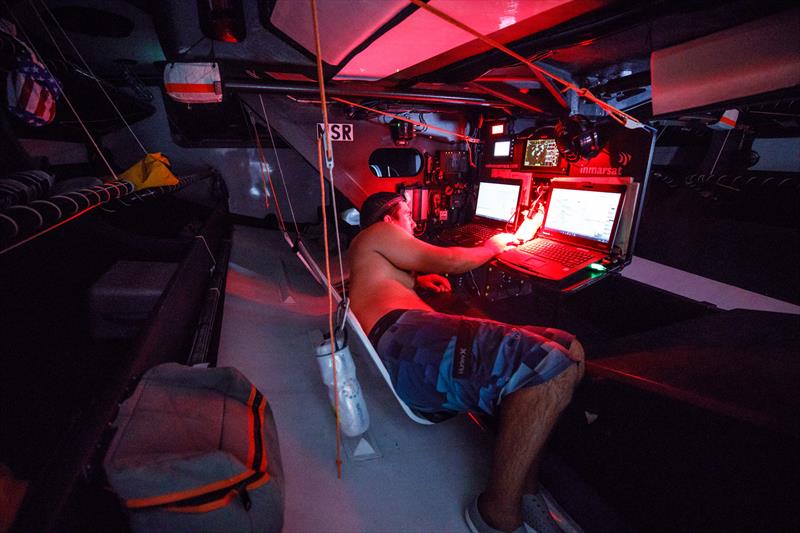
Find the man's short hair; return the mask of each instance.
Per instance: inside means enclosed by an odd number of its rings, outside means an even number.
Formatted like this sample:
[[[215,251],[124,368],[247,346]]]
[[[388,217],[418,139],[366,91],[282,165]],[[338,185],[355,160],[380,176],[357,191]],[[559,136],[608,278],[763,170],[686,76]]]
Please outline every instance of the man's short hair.
[[[365,200],[360,211],[360,227],[364,229],[377,222],[381,221],[385,215],[395,216],[399,208],[400,202],[405,200],[404,196],[398,193],[388,192],[379,192],[371,195]]]

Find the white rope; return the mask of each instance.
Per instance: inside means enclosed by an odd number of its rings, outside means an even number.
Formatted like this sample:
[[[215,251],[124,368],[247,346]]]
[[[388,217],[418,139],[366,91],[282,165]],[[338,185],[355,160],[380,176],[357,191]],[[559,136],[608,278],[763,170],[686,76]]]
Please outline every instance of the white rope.
[[[140,147],[145,155],[149,152],[144,146],[129,124],[125,119],[122,113],[104,87],[100,80],[95,74],[80,52],[69,37],[46,3],[42,0],[40,0],[40,4],[42,5],[56,25],[67,42],[68,42],[99,87]],[[67,59],[54,39],[53,41],[54,45],[64,60],[67,61]],[[33,0],[30,1],[31,5],[36,9],[33,5]],[[42,20],[37,10],[37,16]]]
[[[299,237],[300,233],[293,207],[291,199],[282,169],[276,146],[269,121],[262,95],[259,93],[259,98],[263,115],[270,138],[273,150],[276,160],[282,184],[289,206],[290,212],[297,237]]]
[[[729,129],[720,148],[710,172],[710,176],[714,174],[716,167],[727,143],[729,137],[733,129]]]
[[[59,83],[64,100],[73,113],[92,144],[115,180],[119,179],[94,138],[78,114],[66,93],[63,86]],[[7,2],[3,1],[8,12],[14,20],[17,27],[22,33],[40,62],[48,71],[52,72],[48,65],[33,43]]]
[[[337,246],[338,260],[340,271],[340,282],[342,293],[342,297],[343,301],[347,302],[346,305],[349,305],[346,291],[344,275],[344,269],[342,255],[342,249],[340,239],[338,219],[339,219],[336,198],[336,194],[333,171],[333,164],[332,160],[329,169],[329,179],[331,186],[331,192],[335,233]],[[341,326],[344,324],[337,324],[337,326]]]

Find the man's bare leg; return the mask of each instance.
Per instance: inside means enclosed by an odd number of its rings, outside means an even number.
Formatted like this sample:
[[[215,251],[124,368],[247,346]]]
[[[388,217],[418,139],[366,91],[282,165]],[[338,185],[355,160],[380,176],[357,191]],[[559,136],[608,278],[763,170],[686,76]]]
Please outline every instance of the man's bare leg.
[[[491,526],[504,531],[512,531],[522,525],[521,502],[523,491],[538,488],[538,462],[540,453],[557,419],[570,400],[575,386],[583,374],[583,349],[577,341],[570,348],[570,357],[582,363],[574,365],[552,380],[544,384],[519,390],[504,399],[499,418],[499,432],[495,447],[493,468],[486,491],[479,500],[478,505],[482,517]]]
[[[534,494],[538,492],[539,488],[539,475],[542,453],[537,453],[530,467],[525,481],[524,494]],[[585,355],[583,347],[577,340],[574,340],[569,349],[571,359],[575,361],[579,361],[578,372],[575,381],[576,385],[581,382],[585,371]]]

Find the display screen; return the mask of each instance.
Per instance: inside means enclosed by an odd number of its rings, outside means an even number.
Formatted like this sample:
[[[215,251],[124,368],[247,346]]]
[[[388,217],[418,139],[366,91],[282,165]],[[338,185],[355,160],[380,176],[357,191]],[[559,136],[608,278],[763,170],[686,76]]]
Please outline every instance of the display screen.
[[[541,167],[545,168],[552,167],[557,167],[559,163],[559,154],[555,139],[527,139],[523,162],[523,167]]]
[[[497,183],[484,181],[479,184],[477,203],[475,215],[493,220],[505,222],[512,222],[515,216],[521,187],[519,183]]]
[[[509,157],[511,153],[511,140],[506,140],[504,141],[495,141],[493,148],[493,157],[498,158]]]
[[[621,193],[588,190],[564,189],[555,188],[552,192],[548,206],[544,226],[546,230],[556,231],[566,235],[586,238],[605,244],[610,240],[620,202]]]
[[[491,134],[494,135],[502,135],[505,131],[505,124],[495,124],[491,126]]]

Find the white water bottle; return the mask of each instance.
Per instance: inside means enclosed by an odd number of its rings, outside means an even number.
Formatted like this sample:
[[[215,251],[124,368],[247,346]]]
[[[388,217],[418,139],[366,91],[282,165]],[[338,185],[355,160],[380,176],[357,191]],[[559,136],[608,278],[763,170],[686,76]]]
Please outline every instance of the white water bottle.
[[[365,432],[369,426],[369,416],[360,385],[357,379],[355,366],[349,348],[343,345],[342,338],[337,336],[337,347],[342,346],[335,353],[337,385],[338,390],[340,426],[343,433],[349,437],[355,437]],[[335,407],[333,375],[330,340],[326,340],[317,346],[316,350],[317,360],[323,382],[327,387],[330,401]]]

